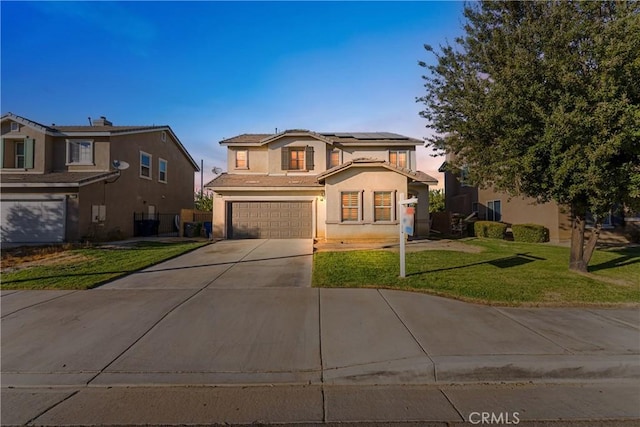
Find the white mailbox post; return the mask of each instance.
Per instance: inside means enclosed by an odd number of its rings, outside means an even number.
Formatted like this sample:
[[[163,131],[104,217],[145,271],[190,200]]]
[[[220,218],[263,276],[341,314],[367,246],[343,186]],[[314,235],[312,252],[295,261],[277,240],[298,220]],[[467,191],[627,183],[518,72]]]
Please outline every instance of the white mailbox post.
[[[412,206],[418,203],[418,199],[414,197],[409,199],[404,200],[404,194],[400,193],[400,202],[399,200],[400,210],[400,277],[406,277],[405,248],[406,235],[412,236],[414,233],[414,224],[415,206]]]

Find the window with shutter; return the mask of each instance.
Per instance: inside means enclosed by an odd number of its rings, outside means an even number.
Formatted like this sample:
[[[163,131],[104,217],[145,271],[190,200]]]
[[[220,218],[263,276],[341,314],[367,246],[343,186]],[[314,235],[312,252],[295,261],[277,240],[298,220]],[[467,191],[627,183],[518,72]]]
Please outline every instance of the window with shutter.
[[[284,146],[281,150],[281,169],[284,170],[289,170],[289,148]]]
[[[306,150],[305,148],[291,147],[289,150],[289,170],[305,170],[305,154]]]
[[[314,152],[313,147],[309,146],[308,145],[305,149],[305,166],[307,171],[310,171],[314,169]]]

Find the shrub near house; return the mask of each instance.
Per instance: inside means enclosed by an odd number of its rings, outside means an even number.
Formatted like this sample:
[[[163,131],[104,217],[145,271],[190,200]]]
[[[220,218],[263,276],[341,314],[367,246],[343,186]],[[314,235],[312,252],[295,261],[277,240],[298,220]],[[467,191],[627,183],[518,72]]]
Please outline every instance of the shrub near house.
[[[505,237],[507,226],[506,224],[497,222],[489,221],[478,221],[474,223],[474,232],[476,237],[480,237],[496,239],[502,239]]]
[[[542,225],[534,224],[515,224],[511,226],[514,239],[514,241],[521,242],[536,243],[540,243],[549,241],[549,230]]]

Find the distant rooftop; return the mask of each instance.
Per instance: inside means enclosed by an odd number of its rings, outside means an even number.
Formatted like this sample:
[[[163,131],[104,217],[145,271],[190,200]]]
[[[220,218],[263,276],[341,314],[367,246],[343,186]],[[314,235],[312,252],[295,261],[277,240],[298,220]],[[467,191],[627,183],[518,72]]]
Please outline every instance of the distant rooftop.
[[[363,143],[381,143],[399,145],[422,145],[423,141],[395,133],[387,132],[317,132],[301,129],[292,129],[277,133],[243,134],[230,138],[222,140],[220,144],[258,144],[290,134],[298,135],[303,134],[308,134],[311,136],[316,136],[334,143],[346,144]]]

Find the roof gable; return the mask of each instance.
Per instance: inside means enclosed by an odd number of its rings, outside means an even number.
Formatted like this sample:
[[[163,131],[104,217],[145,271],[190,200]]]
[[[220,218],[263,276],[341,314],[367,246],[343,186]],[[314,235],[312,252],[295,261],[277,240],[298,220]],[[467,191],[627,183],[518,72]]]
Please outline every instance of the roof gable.
[[[201,171],[198,165],[175,134],[169,125],[147,126],[118,126],[108,125],[58,126],[54,125],[50,126],[46,126],[36,122],[9,112],[1,117],[0,121],[12,120],[49,135],[59,137],[71,136],[75,137],[82,136],[113,136],[160,131],[165,131],[170,134],[174,142],[192,165],[196,171]]]
[[[354,167],[368,168],[375,167],[381,167],[405,176],[417,182],[434,185],[438,183],[438,180],[425,173],[420,171],[414,171],[407,169],[397,167],[384,160],[367,158],[361,158],[352,160],[327,170],[317,176],[317,181],[322,182],[330,176],[342,173],[343,172]]]
[[[56,135],[58,133],[50,127],[28,119],[24,117],[8,112],[1,117],[0,122],[4,122],[10,120],[16,122],[40,132],[45,133],[52,135]]]
[[[386,132],[318,132],[302,129],[292,129],[274,134],[243,134],[220,141],[220,145],[234,145],[238,146],[247,145],[257,146],[266,144],[288,136],[309,136],[326,143],[329,145],[362,146],[385,146],[390,147],[415,146],[424,144],[424,141],[394,133]]]

